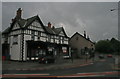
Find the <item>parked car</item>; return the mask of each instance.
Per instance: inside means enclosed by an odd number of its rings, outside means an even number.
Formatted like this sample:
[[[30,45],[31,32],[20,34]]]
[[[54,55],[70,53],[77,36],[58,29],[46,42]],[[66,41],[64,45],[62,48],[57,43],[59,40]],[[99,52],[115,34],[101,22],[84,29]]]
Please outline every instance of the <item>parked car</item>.
[[[100,54],[102,55],[99,55],[99,58],[102,59],[104,58],[104,55]]]
[[[45,63],[43,64],[54,63],[55,62],[55,58],[52,56],[42,56],[44,57],[39,57],[38,60],[39,63]]]
[[[112,54],[108,54],[107,56],[108,58],[112,58]]]

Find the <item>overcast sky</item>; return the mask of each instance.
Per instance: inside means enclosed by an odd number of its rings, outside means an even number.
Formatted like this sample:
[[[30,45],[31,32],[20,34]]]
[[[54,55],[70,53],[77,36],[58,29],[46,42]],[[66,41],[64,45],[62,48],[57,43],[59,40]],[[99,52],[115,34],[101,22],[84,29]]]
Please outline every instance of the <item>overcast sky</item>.
[[[93,41],[97,41],[100,40],[114,37],[116,38],[118,34],[118,12],[117,10],[112,12],[109,10],[115,8],[117,9],[118,7],[118,3],[116,2],[70,2],[61,2],[63,3],[57,2],[53,2],[55,3],[49,2],[30,2],[22,2],[24,3],[18,2],[11,3],[9,2],[3,2],[2,5],[2,22],[3,26],[2,28],[3,30],[9,26],[10,26],[11,19],[15,17],[16,13],[16,11],[18,8],[22,8],[23,10],[22,18],[29,18],[36,15],[40,15],[39,16],[44,24],[45,25],[47,25],[48,22],[51,22],[53,26],[58,27],[64,27],[65,30],[68,36],[72,36],[75,32],[80,32],[78,33],[83,34],[84,30],[88,33],[86,34],[89,35],[91,40]]]

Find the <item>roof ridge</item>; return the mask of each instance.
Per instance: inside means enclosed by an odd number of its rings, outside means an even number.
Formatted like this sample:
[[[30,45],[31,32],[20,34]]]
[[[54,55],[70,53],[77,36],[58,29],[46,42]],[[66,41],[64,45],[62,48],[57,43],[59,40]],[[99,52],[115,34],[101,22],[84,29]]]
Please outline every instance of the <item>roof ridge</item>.
[[[34,15],[36,16],[33,16],[29,18],[25,19],[27,20],[35,17],[38,17],[38,15]]]
[[[95,43],[93,41],[89,39],[89,40],[82,35],[78,32],[77,32],[73,35],[78,34],[84,38],[85,39],[93,43]]]
[[[64,28],[62,27],[56,27],[58,28],[54,28],[57,29]]]

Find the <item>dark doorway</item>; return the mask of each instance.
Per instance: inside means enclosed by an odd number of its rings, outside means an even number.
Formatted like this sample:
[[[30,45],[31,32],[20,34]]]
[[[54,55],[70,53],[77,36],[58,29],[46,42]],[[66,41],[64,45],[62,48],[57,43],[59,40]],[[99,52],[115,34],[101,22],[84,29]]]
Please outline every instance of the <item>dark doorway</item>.
[[[2,44],[2,57],[4,57],[4,60],[10,60],[10,53],[9,48],[9,44]]]

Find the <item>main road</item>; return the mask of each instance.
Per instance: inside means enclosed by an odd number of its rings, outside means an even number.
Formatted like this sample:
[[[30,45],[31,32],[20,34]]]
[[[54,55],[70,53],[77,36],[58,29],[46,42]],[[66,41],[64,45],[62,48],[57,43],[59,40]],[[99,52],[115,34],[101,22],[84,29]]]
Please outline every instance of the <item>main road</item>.
[[[114,62],[114,58],[109,58],[105,57],[107,58],[101,59],[100,60],[90,64],[90,65],[79,67],[68,68],[62,69],[57,69],[51,70],[53,69],[49,70],[25,70],[21,71],[17,70],[12,71],[14,70],[10,71],[10,70],[8,71],[4,71],[3,76],[4,77],[10,77],[8,78],[12,77],[10,78],[17,77],[22,77],[20,78],[25,77],[39,77],[44,78],[48,77],[53,78],[53,77],[60,78],[64,78],[68,77],[66,78],[71,77],[69,78],[74,77],[118,77],[119,72],[113,69],[114,65],[113,67]]]

